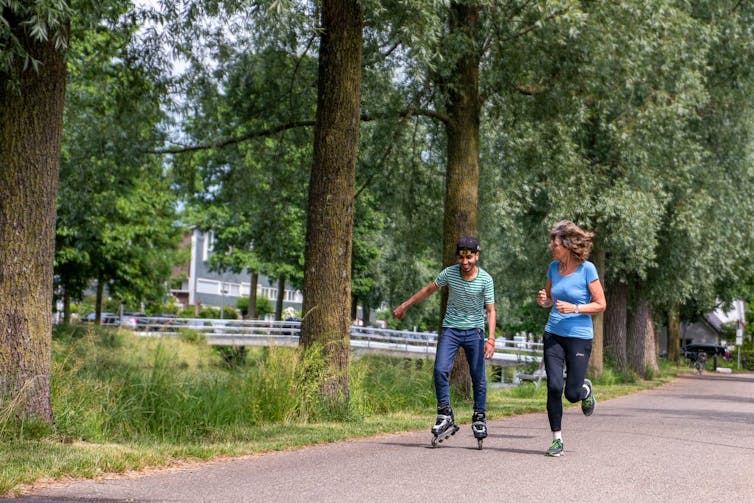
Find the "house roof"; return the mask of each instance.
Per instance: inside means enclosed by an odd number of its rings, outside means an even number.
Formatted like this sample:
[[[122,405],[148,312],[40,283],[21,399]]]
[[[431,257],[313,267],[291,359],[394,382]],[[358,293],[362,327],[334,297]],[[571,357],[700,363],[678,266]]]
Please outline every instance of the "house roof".
[[[704,321],[716,332],[719,334],[722,334],[722,328],[723,320],[720,319],[715,312],[711,312],[713,313],[708,313],[703,316]]]

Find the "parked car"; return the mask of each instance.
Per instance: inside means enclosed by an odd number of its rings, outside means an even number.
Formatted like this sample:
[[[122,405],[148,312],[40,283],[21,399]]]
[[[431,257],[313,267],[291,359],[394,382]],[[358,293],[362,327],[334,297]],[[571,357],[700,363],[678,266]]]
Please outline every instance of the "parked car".
[[[100,325],[116,325],[120,322],[117,314],[106,312],[101,312]],[[96,321],[96,312],[92,312],[83,317],[81,321],[88,323],[92,323]]]
[[[146,322],[147,315],[144,313],[124,313],[122,318],[120,321],[120,327],[136,330],[137,329]]]
[[[717,356],[729,360],[731,355],[724,345],[706,344],[690,344],[681,348],[681,352],[685,357],[691,361],[696,361],[699,352],[704,352],[707,356],[712,357]]]
[[[301,319],[297,317],[289,317],[284,320],[285,322],[282,327],[282,335],[299,335],[300,333]]]

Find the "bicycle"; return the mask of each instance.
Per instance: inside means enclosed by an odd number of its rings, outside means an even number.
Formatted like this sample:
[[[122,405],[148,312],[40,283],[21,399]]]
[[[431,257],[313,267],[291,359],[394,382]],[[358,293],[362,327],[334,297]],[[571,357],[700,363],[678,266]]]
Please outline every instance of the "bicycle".
[[[698,375],[702,375],[706,365],[706,353],[702,351],[698,352],[693,366]]]

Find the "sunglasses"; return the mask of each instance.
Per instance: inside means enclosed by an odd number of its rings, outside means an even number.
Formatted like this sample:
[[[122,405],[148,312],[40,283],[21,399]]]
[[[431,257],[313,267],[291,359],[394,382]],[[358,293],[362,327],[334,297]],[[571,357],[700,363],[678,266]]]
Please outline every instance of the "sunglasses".
[[[476,252],[469,250],[460,250],[457,254],[458,258],[470,258],[474,256],[478,252]]]

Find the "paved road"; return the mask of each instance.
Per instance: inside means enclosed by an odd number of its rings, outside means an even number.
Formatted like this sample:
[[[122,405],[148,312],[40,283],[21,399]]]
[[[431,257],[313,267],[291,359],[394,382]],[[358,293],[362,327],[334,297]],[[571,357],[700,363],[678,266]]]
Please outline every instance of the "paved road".
[[[551,441],[544,412],[492,421],[484,450],[478,451],[468,425],[437,449],[429,448],[429,431],[419,431],[198,465],[131,478],[76,482],[52,486],[12,501],[32,503],[51,502],[318,502],[525,502],[754,502],[754,374],[738,375],[711,374],[684,377],[657,389],[598,403],[595,415],[585,418],[578,408],[567,408],[564,419],[565,456],[551,459],[542,454]]]

